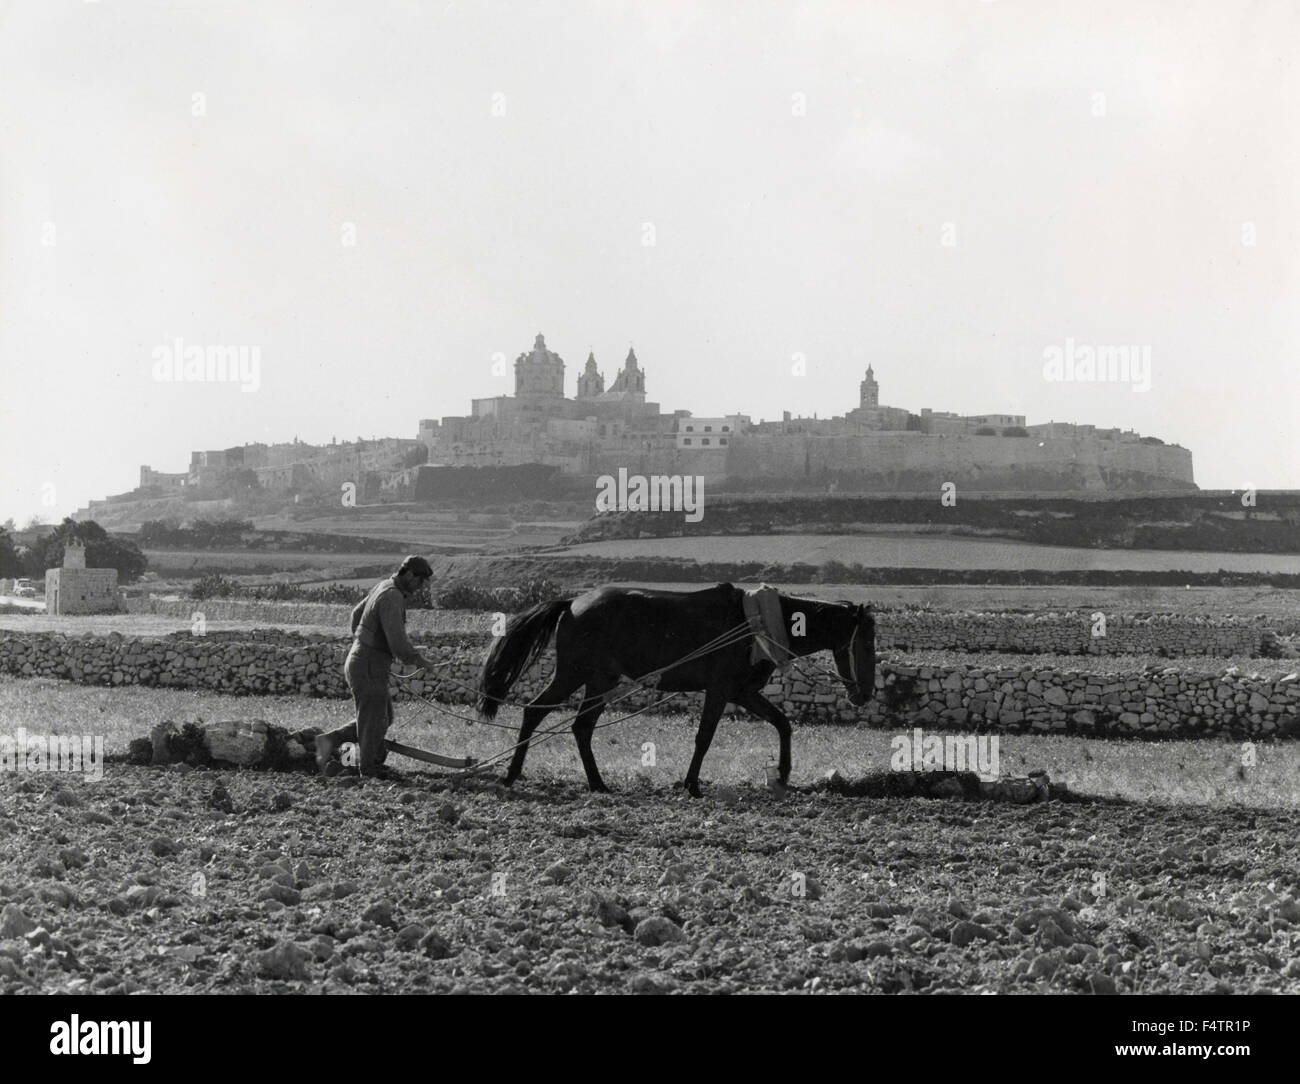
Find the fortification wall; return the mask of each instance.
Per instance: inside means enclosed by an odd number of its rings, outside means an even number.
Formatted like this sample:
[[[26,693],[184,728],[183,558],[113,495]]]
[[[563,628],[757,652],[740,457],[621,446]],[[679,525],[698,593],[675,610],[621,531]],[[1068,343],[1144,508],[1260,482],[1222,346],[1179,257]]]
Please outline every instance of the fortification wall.
[[[881,489],[916,488],[937,490],[945,480],[981,489],[1015,490],[1032,486],[1067,489],[1123,488],[1139,481],[1151,488],[1193,484],[1191,452],[1178,447],[1078,438],[1037,439],[965,435],[931,436],[909,432],[853,436],[778,435],[759,437],[739,434],[732,443],[728,461],[728,476],[735,478],[803,479],[841,475],[855,476]]]
[[[875,697],[861,709],[850,704],[839,681],[828,676],[820,659],[800,659],[770,682],[763,692],[795,722],[853,723],[872,726],[1057,733],[1154,738],[1221,736],[1248,738],[1300,736],[1300,681],[1294,673],[1281,677],[1241,674],[1235,667],[1214,671],[1171,668],[1063,670],[1039,660],[1003,665],[933,664],[918,660],[885,661],[878,665]],[[12,633],[0,635],[0,671],[26,677],[50,677],[97,685],[144,685],[200,689],[237,695],[295,694],[319,697],[348,698],[341,668],[347,643],[306,639],[286,645],[252,641],[211,641],[203,637],[152,639]],[[440,668],[429,680],[391,684],[399,701],[411,694],[462,706],[472,703],[483,652],[483,636],[450,634],[426,639],[419,646]],[[516,702],[536,695],[544,685],[554,660],[545,657],[510,694]],[[617,711],[632,711],[662,698],[655,689],[636,689],[617,703]],[[699,712],[701,694],[686,694],[671,702],[674,709]]]

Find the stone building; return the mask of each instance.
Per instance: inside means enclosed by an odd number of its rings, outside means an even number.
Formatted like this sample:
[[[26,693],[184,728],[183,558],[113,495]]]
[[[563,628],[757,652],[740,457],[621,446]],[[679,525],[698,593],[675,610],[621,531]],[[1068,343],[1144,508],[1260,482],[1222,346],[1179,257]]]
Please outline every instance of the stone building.
[[[176,491],[184,488],[189,483],[189,472],[183,472],[171,473],[156,471],[147,465],[141,465],[140,470],[139,488],[143,490],[148,489],[156,489],[166,491]]]
[[[85,545],[75,538],[66,545],[62,568],[47,569],[45,579],[46,614],[83,614],[120,612],[123,608],[117,584],[118,570],[111,568],[86,568]]]
[[[960,414],[922,408],[919,413],[882,403],[880,385],[871,366],[858,386],[859,402],[842,415],[754,422],[742,414],[696,418],[686,409],[662,414],[659,404],[646,401],[646,375],[632,349],[613,383],[607,386],[592,352],[577,379],[577,395],[571,400],[564,395],[564,362],[537,334],[532,352],[521,353],[515,363],[515,394],[472,400],[471,415],[420,420],[418,437],[429,449],[429,466],[464,467],[548,465],[570,474],[613,474],[619,467],[646,474],[693,473],[747,490],[836,489],[846,492],[923,492],[950,481],[975,492],[1086,491],[1195,488],[1190,451],[1135,434],[1059,423],[1027,427],[1024,415],[1008,413]]]
[[[608,389],[592,352],[577,379],[577,395],[571,399],[564,394],[564,359],[547,347],[543,334],[537,334],[532,351],[521,353],[515,361],[515,394],[472,399],[470,415],[420,420],[417,438],[428,446],[430,466],[515,466],[532,463],[557,466],[567,473],[606,472],[611,463],[628,467],[674,455],[676,415],[661,413],[660,404],[646,401],[646,375],[632,349],[623,366]]]

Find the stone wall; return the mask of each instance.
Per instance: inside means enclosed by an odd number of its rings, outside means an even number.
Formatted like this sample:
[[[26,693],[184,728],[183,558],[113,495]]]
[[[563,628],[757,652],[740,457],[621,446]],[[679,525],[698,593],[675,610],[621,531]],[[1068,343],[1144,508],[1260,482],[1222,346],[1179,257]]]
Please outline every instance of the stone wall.
[[[1063,670],[1030,662],[1015,666],[919,665],[903,660],[878,665],[876,696],[860,710],[848,702],[841,684],[827,674],[826,659],[802,659],[772,681],[764,692],[795,721],[857,723],[874,726],[1059,733],[1159,738],[1219,735],[1242,739],[1300,735],[1300,685],[1295,674],[1274,678],[1236,671],[1206,672],[1179,668],[1081,671]],[[144,685],[203,689],[237,695],[293,694],[339,698],[348,696],[341,670],[347,642],[305,637],[283,642],[178,636],[161,639],[0,632],[0,671],[22,676],[47,676],[98,685]],[[488,637],[474,634],[446,634],[417,640],[425,654],[442,664],[431,680],[392,684],[397,699],[408,699],[408,692],[452,704],[471,704]],[[543,687],[554,659],[551,655],[510,693],[516,701],[535,695]],[[662,696],[654,690],[636,690],[613,709],[626,712],[653,703]],[[663,709],[699,712],[701,695],[685,694]]]
[[[877,620],[878,650],[915,651],[919,650],[1078,655],[1128,655],[1266,657],[1276,651],[1276,635],[1263,621],[1227,617],[1208,619],[1172,614],[1102,614],[1104,624],[1089,613],[1008,614],[1002,613],[941,613],[896,611],[879,613]]]
[[[859,476],[872,489],[893,490],[917,485],[917,479],[932,480],[936,501],[942,481],[954,481],[959,489],[1007,491],[1037,487],[1047,489],[1106,489],[1110,476],[1152,479],[1144,488],[1156,488],[1160,479],[1164,488],[1193,484],[1192,453],[1181,447],[1079,437],[1038,439],[966,435],[930,436],[913,432],[884,432],[861,436],[783,435],[737,435],[728,455],[728,475],[733,478],[793,479],[839,475]],[[1057,485],[1044,484],[1055,477]]]
[[[202,614],[206,621],[232,620],[265,622],[269,626],[315,625],[337,627],[342,635],[348,630],[352,606],[338,604],[285,602],[244,599],[173,600],[153,598],[126,598],[126,612],[176,617],[178,629],[191,628],[195,615]],[[409,609],[407,613],[407,632],[458,630],[478,624],[486,632],[494,621],[491,613],[473,614],[463,611]]]
[[[1274,653],[1276,638],[1266,622],[1226,617],[1211,620],[1176,614],[1150,615],[1106,614],[1104,636],[1092,635],[1097,625],[1090,613],[1051,613],[1039,615],[995,613],[942,613],[897,610],[877,612],[878,650],[937,650],[986,653],[1090,655],[1151,654],[1169,656],[1267,657]],[[203,613],[207,620],[255,620],[275,624],[333,625],[344,631],[348,626],[351,607],[325,604],[280,603],[229,599],[189,600],[127,599],[129,612],[174,616],[183,627],[189,626],[195,613]],[[409,610],[407,627],[412,633],[467,629],[478,625],[486,632],[492,624],[493,614],[471,614],[460,611]]]

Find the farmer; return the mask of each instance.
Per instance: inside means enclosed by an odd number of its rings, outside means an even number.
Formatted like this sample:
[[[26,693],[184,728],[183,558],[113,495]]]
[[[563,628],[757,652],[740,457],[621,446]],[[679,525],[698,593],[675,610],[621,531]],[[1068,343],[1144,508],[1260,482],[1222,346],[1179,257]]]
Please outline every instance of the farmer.
[[[433,666],[410,642],[405,631],[406,601],[433,577],[431,566],[422,556],[407,556],[395,574],[377,583],[351,613],[351,628],[354,640],[344,666],[344,674],[355,701],[356,721],[316,737],[317,763],[324,772],[340,746],[347,741],[359,744],[358,772],[361,776],[384,775],[381,766],[385,757],[384,738],[394,718],[388,687],[390,667],[395,657],[404,663],[432,670]]]

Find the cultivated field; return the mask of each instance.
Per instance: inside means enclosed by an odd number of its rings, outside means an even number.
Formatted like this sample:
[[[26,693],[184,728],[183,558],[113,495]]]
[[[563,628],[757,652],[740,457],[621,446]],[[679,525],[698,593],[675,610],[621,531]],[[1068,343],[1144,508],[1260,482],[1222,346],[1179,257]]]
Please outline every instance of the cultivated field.
[[[1300,992],[1300,864],[1292,841],[1300,794],[1300,746],[1293,743],[1101,742],[1078,738],[998,735],[1003,777],[1044,770],[1075,797],[1025,805],[946,799],[862,797],[822,782],[831,770],[850,781],[888,781],[894,731],[822,726],[795,728],[793,790],[782,797],[762,784],[777,747],[773,728],[741,714],[724,718],[703,769],[704,798],[693,801],[674,788],[692,753],[695,719],[670,713],[600,727],[593,747],[613,796],[589,796],[572,739],[558,714],[547,721],[556,733],[531,749],[525,777],[508,793],[489,774],[466,779],[407,760],[397,781],[325,780],[314,774],[107,765],[102,780],[52,773],[0,773],[0,834],[14,843],[0,851],[0,991],[896,992]],[[101,736],[111,757],[158,723],[259,717],[289,729],[334,727],[352,718],[350,702],[293,697],[240,698],[159,688],[105,688],[0,677],[0,737],[26,733]],[[818,584],[799,593],[948,609],[1090,609],[1297,617],[1287,592],[1260,588],[865,588]],[[504,710],[501,730],[463,721],[467,709],[401,702],[392,737],[415,746],[486,761],[510,747],[520,713]],[[164,635],[188,623],[151,614],[66,618],[2,614],[0,629]],[[1294,660],[1176,659],[1177,666],[1289,672]],[[421,612],[414,620],[479,628],[485,615]],[[1132,667],[1133,658],[1093,657],[1089,669]],[[210,620],[209,631],[250,629],[259,622]],[[1078,658],[1037,657],[1044,666],[1074,667]],[[342,624],[298,629],[342,635]]]
[[[879,608],[916,607],[940,611],[1011,612],[1037,613],[1099,610],[1108,613],[1178,613],[1206,617],[1259,615],[1285,622],[1300,619],[1300,599],[1294,591],[1267,586],[1251,587],[1194,587],[1035,585],[971,585],[905,586],[820,583],[786,584],[772,583],[784,592],[828,599],[870,603]],[[644,583],[629,581],[610,581],[620,585],[682,590],[699,590],[700,583]],[[738,581],[737,586],[748,587],[757,585]]]
[[[525,779],[507,793],[488,778],[459,782],[419,764],[399,781],[351,786],[311,775],[110,766],[101,782],[46,773],[0,780],[0,829],[17,843],[0,862],[0,898],[49,934],[12,939],[0,951],[0,989],[8,991],[600,991],[1123,992],[1300,990],[1300,868],[1292,844],[1294,811],[1300,803],[1300,749],[1261,745],[1248,769],[1237,745],[1208,742],[1131,745],[1009,735],[1000,739],[1003,774],[1045,770],[1084,800],[1020,806],[948,800],[853,798],[815,787],[827,770],[852,778],[888,773],[891,733],[808,727],[795,732],[795,791],[781,798],[757,784],[776,747],[771,727],[743,717],[724,719],[705,767],[705,798],[693,801],[672,787],[692,751],[694,719],[646,716],[597,731],[595,751],[615,795],[589,797],[567,732],[534,746]],[[0,680],[0,730],[103,734],[110,754],[160,721],[259,716],[288,727],[336,725],[351,716],[348,704],[292,698],[240,699],[163,690],[85,688],[57,682]],[[509,745],[510,733],[402,708],[398,740],[485,759]]]
[[[832,561],[875,567],[974,569],[1114,570],[1214,572],[1219,571],[1300,573],[1300,555],[1057,547],[978,538],[885,532],[871,535],[786,534],[757,536],[700,536],[614,540],[573,545],[564,549],[564,555],[601,557],[686,558],[702,562],[757,561],[767,563],[793,563],[822,564]]]
[[[390,558],[378,553],[322,553],[317,551],[229,550],[193,550],[147,549],[143,551],[149,562],[149,568],[163,576],[182,574],[198,576],[215,571],[236,574],[319,571],[324,579],[334,569],[351,576],[351,570],[359,566],[370,567],[400,561],[405,552],[395,547]]]

